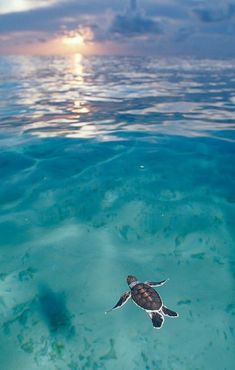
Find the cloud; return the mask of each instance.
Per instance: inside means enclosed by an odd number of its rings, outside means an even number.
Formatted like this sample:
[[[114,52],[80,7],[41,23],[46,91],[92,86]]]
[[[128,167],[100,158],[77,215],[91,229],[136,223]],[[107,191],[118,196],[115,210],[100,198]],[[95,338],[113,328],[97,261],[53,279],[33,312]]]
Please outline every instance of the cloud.
[[[116,14],[113,19],[109,31],[112,33],[118,35],[132,37],[149,34],[158,34],[162,32],[162,31],[159,25],[155,20],[150,17],[148,17],[142,12],[138,9],[137,5],[136,0],[130,0],[130,6],[124,14]]]
[[[57,7],[51,7],[31,10],[27,11],[17,12],[0,15],[0,33],[12,32],[19,31],[39,31],[43,30],[45,31],[52,30],[56,30],[60,23],[60,19],[62,16],[61,9],[58,5]]]
[[[37,42],[44,44],[41,48],[50,52],[49,44],[60,40],[65,36],[72,35],[76,32],[80,34],[81,30],[88,30],[86,39],[90,47],[101,48],[106,54],[118,51],[122,54],[156,54],[160,55],[171,54],[183,55],[202,54],[215,55],[217,50],[218,56],[235,55],[235,28],[234,18],[235,12],[235,0],[224,0],[222,4],[220,0],[139,0],[138,5],[136,0],[78,0],[22,0],[30,6],[25,10],[19,8],[20,0],[0,0],[0,4],[11,7],[11,12],[0,13],[0,54],[4,54],[7,45],[12,51],[16,46],[23,53],[26,47],[28,52],[36,50]],[[128,5],[127,10],[122,10],[125,1]],[[214,49],[208,45],[212,43],[215,43]],[[219,36],[220,44],[215,41]],[[144,12],[140,7],[144,7]]]
[[[58,0],[10,0],[11,1],[0,0],[0,14],[5,14],[15,12],[28,11],[28,10],[37,8],[46,7],[50,6],[58,1]],[[59,1],[63,1],[61,0],[59,0]]]
[[[218,22],[225,21],[230,19],[234,16],[235,12],[235,5],[233,4],[228,4],[223,7],[209,8],[199,8],[193,9],[193,13],[198,17],[200,21],[207,23]]]
[[[158,24],[154,21],[148,18],[143,17],[139,15],[132,16],[122,15],[117,15],[114,19],[110,28],[110,31],[117,34],[130,36],[134,36],[142,34],[155,33],[159,33],[162,31],[161,30]]]
[[[20,31],[26,31],[30,30],[35,31],[57,31],[60,27],[62,25],[67,23],[68,27],[71,27],[76,24],[76,26],[85,18],[87,23],[91,19],[99,20],[99,18],[103,16],[105,12],[110,6],[110,2],[107,0],[100,1],[96,0],[90,2],[84,1],[67,0],[59,1],[55,2],[51,2],[47,7],[26,10],[18,12],[13,12],[4,14],[0,14],[0,33]],[[117,0],[113,0],[112,5],[112,9],[118,9],[119,1]]]
[[[82,37],[82,38],[86,43],[89,42],[93,41],[94,37],[94,35],[93,31],[90,27],[86,27],[80,26],[76,29],[71,30],[63,29],[58,33],[58,36],[63,37],[69,39],[77,37]]]
[[[155,17],[155,16],[166,19],[174,19],[185,20],[189,16],[188,7],[189,6],[183,6],[181,5],[177,2],[173,2],[167,3],[166,1],[158,2],[154,1],[145,3],[145,14],[150,17]]]
[[[195,27],[191,26],[183,26],[185,27],[180,27],[180,28],[176,30],[175,35],[174,37],[176,42],[183,42],[192,36],[197,31]]]

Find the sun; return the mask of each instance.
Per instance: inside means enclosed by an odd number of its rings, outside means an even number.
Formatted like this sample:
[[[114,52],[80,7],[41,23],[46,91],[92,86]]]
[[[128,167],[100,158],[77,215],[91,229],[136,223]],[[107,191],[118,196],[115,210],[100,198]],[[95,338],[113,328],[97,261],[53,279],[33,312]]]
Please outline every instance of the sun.
[[[71,36],[65,36],[63,39],[63,43],[67,45],[74,46],[79,46],[84,44],[84,39],[82,35],[78,34],[77,35]]]

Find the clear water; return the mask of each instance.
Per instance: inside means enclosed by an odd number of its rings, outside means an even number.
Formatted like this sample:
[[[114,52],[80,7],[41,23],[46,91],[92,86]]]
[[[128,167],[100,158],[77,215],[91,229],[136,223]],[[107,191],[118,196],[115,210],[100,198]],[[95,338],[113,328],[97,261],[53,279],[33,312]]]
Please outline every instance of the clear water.
[[[234,338],[235,334],[235,214],[235,73],[234,62],[179,60],[162,60],[147,58],[84,58],[77,55],[67,58],[1,58],[0,63],[0,122],[0,172],[0,234],[1,246],[0,269],[0,370],[75,369],[230,370],[235,368]],[[116,303],[121,294],[127,289],[126,278],[127,274],[135,274],[141,281],[171,279],[159,291],[166,305],[180,313],[179,319],[167,319],[161,331],[154,330],[147,315],[130,301],[120,310],[105,316],[105,311]]]

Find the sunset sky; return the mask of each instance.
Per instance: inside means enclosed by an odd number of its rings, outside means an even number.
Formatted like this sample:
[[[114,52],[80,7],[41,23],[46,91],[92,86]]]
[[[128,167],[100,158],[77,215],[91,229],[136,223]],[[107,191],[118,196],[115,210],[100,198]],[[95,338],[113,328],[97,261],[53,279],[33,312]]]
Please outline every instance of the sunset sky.
[[[0,0],[0,54],[68,54],[73,53],[92,54],[150,55],[184,55],[213,58],[218,57],[235,57],[235,0],[138,0],[25,0]]]

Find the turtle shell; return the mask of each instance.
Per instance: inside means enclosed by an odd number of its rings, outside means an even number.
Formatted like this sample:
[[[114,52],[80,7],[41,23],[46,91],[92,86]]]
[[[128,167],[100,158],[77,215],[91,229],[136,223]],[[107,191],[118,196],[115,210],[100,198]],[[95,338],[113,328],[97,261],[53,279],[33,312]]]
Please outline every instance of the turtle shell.
[[[134,286],[131,290],[131,296],[135,303],[145,310],[159,310],[162,306],[162,301],[158,293],[151,287],[146,284],[142,283],[139,283]]]

